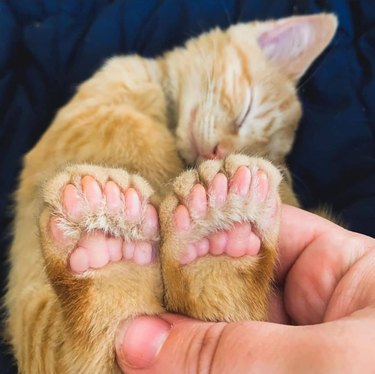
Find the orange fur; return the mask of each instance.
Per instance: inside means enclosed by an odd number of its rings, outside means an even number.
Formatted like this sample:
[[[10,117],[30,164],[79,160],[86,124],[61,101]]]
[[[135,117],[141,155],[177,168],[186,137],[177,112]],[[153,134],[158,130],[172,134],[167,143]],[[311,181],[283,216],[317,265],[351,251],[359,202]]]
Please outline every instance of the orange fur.
[[[214,230],[218,223],[229,228],[237,216],[254,224],[262,240],[261,257],[254,259],[239,259],[234,262],[224,258],[207,258],[181,269],[174,259],[181,245],[175,237],[171,225],[171,217],[178,201],[185,199],[194,182],[208,183],[219,169],[231,177],[239,165],[245,165],[253,170],[263,169],[268,175],[273,196],[277,200],[280,174],[276,167],[259,157],[263,157],[282,169],[294,140],[294,133],[301,115],[301,109],[296,93],[296,81],[330,41],[336,27],[336,19],[328,14],[308,17],[293,17],[285,20],[235,25],[225,31],[217,29],[189,41],[185,47],[176,49],[155,60],[133,56],[112,58],[89,80],[81,85],[72,100],[60,110],[50,127],[35,147],[26,155],[16,199],[15,235],[10,254],[11,269],[6,300],[9,315],[7,328],[20,373],[105,373],[118,371],[114,355],[114,340],[117,327],[121,320],[131,318],[139,314],[155,314],[167,309],[210,320],[264,319],[267,312],[267,302],[277,250],[278,223],[267,227],[270,205],[258,206],[257,210],[243,210],[243,204],[235,203],[221,213],[212,212],[212,221],[200,222],[199,235]],[[52,216],[64,217],[60,193],[67,182],[79,185],[83,175],[93,175],[101,184],[113,179],[120,186],[131,185],[155,204],[166,195],[161,206],[160,215],[162,227],[161,261],[145,268],[125,261],[82,275],[73,274],[67,267],[67,258],[81,233],[88,229],[102,230],[120,235],[142,235],[134,229],[131,234],[105,218],[105,214],[80,225],[63,227],[71,241],[58,248],[47,227]],[[308,35],[301,50],[291,49],[290,53],[275,54],[271,43],[292,30],[291,37],[299,37],[294,28]],[[222,160],[207,161],[194,171],[181,174],[172,185],[168,183],[183,171],[184,163],[193,166],[218,151]],[[298,204],[286,177],[280,186],[281,199],[294,205]],[[208,283],[203,293],[199,291],[204,278]],[[240,152],[259,158],[229,154]]]

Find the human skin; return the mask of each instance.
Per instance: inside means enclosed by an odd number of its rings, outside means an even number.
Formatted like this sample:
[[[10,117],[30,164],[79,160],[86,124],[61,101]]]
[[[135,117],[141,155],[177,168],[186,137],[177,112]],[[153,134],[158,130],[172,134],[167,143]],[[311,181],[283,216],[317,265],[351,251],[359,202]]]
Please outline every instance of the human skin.
[[[125,373],[259,373],[373,373],[375,366],[374,348],[375,344],[375,239],[346,230],[318,216],[290,206],[282,205],[279,263],[276,276],[277,290],[272,298],[268,322],[245,321],[234,323],[216,323],[202,322],[178,315],[164,314],[158,317],[140,317],[131,323],[125,323],[119,327],[116,346],[118,364]]]

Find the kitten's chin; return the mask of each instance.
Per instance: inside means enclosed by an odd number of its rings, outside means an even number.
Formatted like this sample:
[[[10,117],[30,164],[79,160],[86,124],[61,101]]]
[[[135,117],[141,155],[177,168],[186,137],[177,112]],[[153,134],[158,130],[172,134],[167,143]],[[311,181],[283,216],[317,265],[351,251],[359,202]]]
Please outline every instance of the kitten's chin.
[[[193,167],[200,164],[201,163],[208,160],[214,160],[221,159],[225,158],[228,153],[217,155],[212,155],[212,157],[208,157],[207,155],[203,155],[199,153],[194,149],[188,148],[190,149],[179,149],[179,152],[178,150],[180,156],[184,161],[187,166],[191,166]]]
[[[199,155],[196,162],[199,163],[210,160],[221,160],[225,158],[225,155],[219,156],[215,156],[211,157],[203,156]]]
[[[221,159],[223,159],[218,157],[212,158],[208,158],[201,155],[198,155],[194,157],[193,158],[191,154],[189,155],[184,154],[186,153],[180,152],[180,157],[184,160],[185,164],[189,167],[194,167],[199,165],[203,162],[208,160]]]
[[[189,166],[194,166],[198,163],[199,155],[197,155],[194,151],[190,150],[183,149],[179,149],[178,151],[179,155],[188,167]]]

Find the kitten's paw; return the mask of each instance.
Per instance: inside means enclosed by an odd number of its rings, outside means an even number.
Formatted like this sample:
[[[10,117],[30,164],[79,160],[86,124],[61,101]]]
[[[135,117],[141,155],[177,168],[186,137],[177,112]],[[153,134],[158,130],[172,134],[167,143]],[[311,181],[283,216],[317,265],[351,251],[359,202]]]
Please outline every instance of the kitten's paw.
[[[90,294],[91,312],[99,313],[99,308],[111,316],[111,310],[116,316],[111,317],[113,322],[128,315],[160,312],[162,290],[158,255],[159,229],[158,214],[150,199],[153,192],[148,183],[138,176],[128,174],[125,170],[86,165],[78,165],[67,168],[47,183],[44,189],[44,207],[40,221],[40,229],[43,253],[49,278],[57,293],[65,302],[78,310],[85,294]]]
[[[166,287],[165,296],[168,309],[188,314],[198,318],[215,320],[264,319],[267,311],[267,302],[275,259],[279,224],[279,203],[278,186],[282,176],[272,164],[261,159],[238,155],[233,155],[223,160],[213,160],[202,163],[198,170],[185,172],[174,182],[174,193],[163,202],[161,212],[164,241],[162,249],[162,270]]]
[[[46,189],[46,194],[50,199],[50,215],[49,228],[54,246],[57,251],[55,255],[65,258],[71,270],[76,273],[81,273],[91,269],[101,269],[110,264],[126,260],[141,265],[147,265],[155,261],[156,249],[159,233],[158,215],[155,207],[147,201],[151,193],[151,189],[140,177],[134,185],[130,180],[132,177],[122,170],[105,177],[94,173],[90,170],[84,170],[78,175],[73,176],[68,172],[58,176]]]
[[[150,264],[155,258],[155,245],[158,240],[158,217],[155,207],[146,200],[142,194],[132,187],[122,187],[110,178],[103,185],[90,175],[84,175],[79,182],[66,184],[61,190],[61,199],[60,214],[56,213],[50,222],[50,229],[56,246],[61,247],[62,253],[69,242],[75,242],[74,248],[69,255],[68,262],[72,271],[78,273],[91,269],[99,269],[114,262],[129,260],[141,265]]]

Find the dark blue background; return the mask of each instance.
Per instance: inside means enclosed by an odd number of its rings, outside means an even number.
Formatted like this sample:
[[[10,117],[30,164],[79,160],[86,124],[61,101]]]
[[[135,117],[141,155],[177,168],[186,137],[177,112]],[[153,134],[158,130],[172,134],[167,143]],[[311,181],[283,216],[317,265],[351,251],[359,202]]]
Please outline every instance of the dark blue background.
[[[304,115],[290,161],[297,192],[305,207],[310,208],[323,203],[329,203],[352,229],[375,236],[375,54],[375,2],[371,0],[315,0],[144,0],[98,0],[94,1],[54,0],[4,1],[0,2],[0,215],[1,239],[0,248],[1,278],[3,287],[7,271],[5,262],[9,239],[11,216],[11,195],[15,188],[23,154],[32,147],[51,121],[57,109],[71,97],[77,85],[88,77],[111,55],[137,52],[146,56],[154,56],[216,25],[224,27],[237,22],[327,11],[337,13],[340,24],[338,32],[331,46],[309,71],[299,85],[299,92],[304,105]],[[0,373],[12,372],[7,363],[9,358],[0,357]]]

